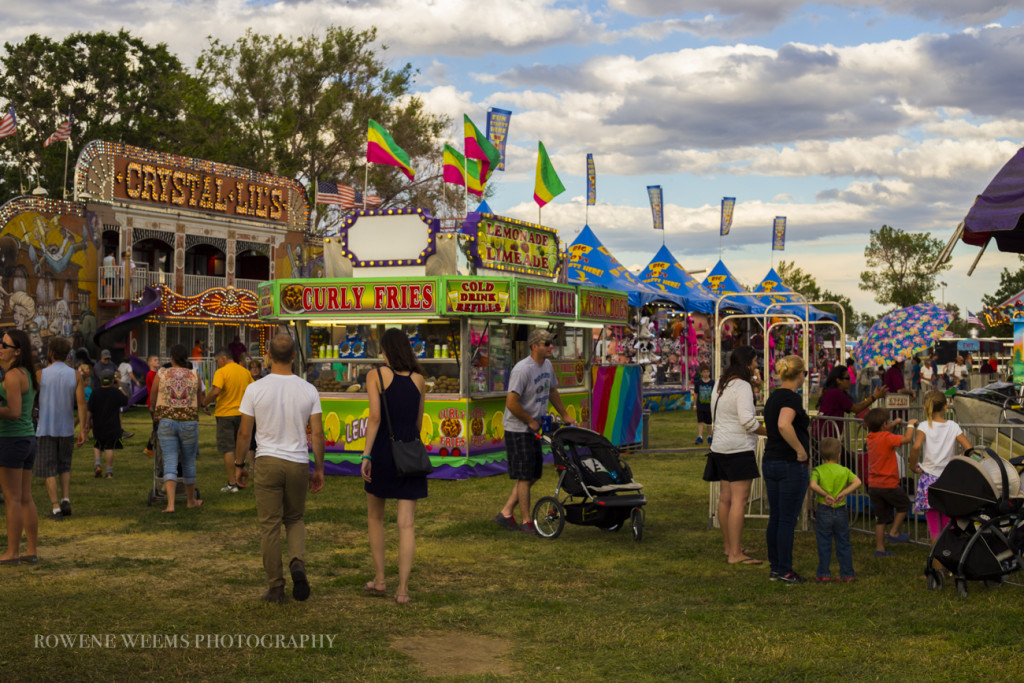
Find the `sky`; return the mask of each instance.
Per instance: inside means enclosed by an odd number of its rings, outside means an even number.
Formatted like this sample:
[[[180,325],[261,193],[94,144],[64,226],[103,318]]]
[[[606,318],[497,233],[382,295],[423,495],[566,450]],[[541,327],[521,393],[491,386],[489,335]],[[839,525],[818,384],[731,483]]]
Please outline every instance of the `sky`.
[[[556,0],[280,0],[46,0],[34,3],[5,3],[0,12],[0,41],[17,43],[33,32],[59,39],[72,32],[125,29],[151,43],[163,42],[190,66],[212,37],[231,42],[247,30],[295,36],[321,32],[330,24],[377,29],[385,60],[397,67],[409,62],[418,72],[413,90],[430,111],[452,117],[451,141],[460,140],[463,113],[483,128],[488,107],[512,110],[505,172],[496,174],[490,206],[497,214],[538,222],[533,190],[538,140],[542,140],[567,190],[543,208],[540,220],[569,243],[586,222],[624,266],[643,268],[664,242],[689,271],[710,270],[720,257],[742,283],[753,286],[780,260],[794,262],[826,288],[849,296],[857,310],[877,314],[887,310],[858,285],[870,232],[884,225],[948,240],[978,194],[1021,145],[1024,134],[1024,91],[1017,87],[1024,56],[1024,0],[842,0],[808,3],[797,0],[622,0],[564,2]],[[1001,269],[1021,267],[1017,256],[988,249],[972,277],[966,274],[979,249],[959,243],[934,299],[977,312],[982,296],[998,289]],[[646,186],[661,185],[664,193],[665,231],[653,231]],[[724,196],[737,198],[731,234],[719,237],[719,205]],[[586,154],[595,155],[598,204],[586,207]],[[787,216],[786,250],[771,252],[773,217]]]

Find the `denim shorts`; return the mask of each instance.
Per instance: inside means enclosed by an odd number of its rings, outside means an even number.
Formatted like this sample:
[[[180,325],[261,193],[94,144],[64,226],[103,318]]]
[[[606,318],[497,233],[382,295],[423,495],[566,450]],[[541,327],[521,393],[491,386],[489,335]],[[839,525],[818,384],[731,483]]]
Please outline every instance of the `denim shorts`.
[[[0,467],[12,469],[33,469],[36,456],[36,446],[37,440],[35,436],[19,436],[17,437],[0,437]]]
[[[181,422],[165,418],[160,421],[157,433],[162,452],[164,481],[177,481],[179,459],[181,466],[183,484],[194,484],[196,479],[195,461],[198,454],[198,421],[187,421]]]

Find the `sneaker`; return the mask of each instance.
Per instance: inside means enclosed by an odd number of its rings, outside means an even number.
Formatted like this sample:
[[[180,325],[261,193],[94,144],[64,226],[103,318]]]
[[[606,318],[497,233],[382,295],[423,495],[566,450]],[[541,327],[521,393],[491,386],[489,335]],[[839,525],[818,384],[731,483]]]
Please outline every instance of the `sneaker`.
[[[878,551],[877,549],[874,553],[874,557],[878,558],[881,557],[888,557],[895,556],[895,553],[887,550]]]
[[[813,580],[817,583],[829,583],[837,580],[830,576],[821,576],[817,577]]]
[[[520,527],[520,531],[525,534],[530,535],[537,535],[537,532],[531,520],[523,523]]]
[[[111,472],[106,472],[105,477],[107,479],[113,479],[113,473]]]
[[[71,505],[69,500],[65,499],[60,502],[60,510],[63,516],[67,517],[71,516],[72,512]]]
[[[61,510],[52,510],[50,514],[50,518],[54,521],[58,521],[58,522],[63,520],[63,515]]]
[[[276,604],[283,604],[286,600],[283,586],[279,586],[277,587],[269,588],[262,594],[262,600],[268,602]]]
[[[515,516],[506,517],[499,512],[494,518],[494,521],[503,528],[510,530],[515,530],[519,527],[514,517]]]
[[[792,571],[787,574],[783,575],[778,575],[777,580],[788,584],[798,584],[805,583],[807,580],[799,576],[795,571]]]
[[[96,465],[94,469],[94,474],[95,478],[99,478],[102,477],[103,473],[103,469],[100,465]]]
[[[887,542],[892,543],[906,543],[910,541],[909,533],[902,533],[896,536],[887,535]]]
[[[293,583],[293,598],[298,601],[305,601],[310,596],[310,586],[306,576],[304,562],[296,559],[290,563],[290,571]]]
[[[699,445],[703,443],[703,441],[704,441],[702,437],[698,436],[695,441],[695,445]]]
[[[219,490],[224,493],[238,493],[239,489],[236,484],[228,484]]]
[[[707,439],[707,443],[710,447],[712,444],[712,438],[710,435]]]
[[[126,440],[129,439],[133,438],[134,434],[133,432],[123,431],[121,437],[121,438]]]
[[[841,577],[837,579],[835,581],[848,583],[851,582],[855,582],[856,580],[857,579],[853,576],[848,576],[850,577]]]
[[[769,581],[777,581],[779,580],[781,575],[776,572],[777,571],[771,570],[769,574]]]
[[[152,458],[154,457],[154,452],[150,447],[149,449],[148,447],[144,449],[144,453],[147,457]]]

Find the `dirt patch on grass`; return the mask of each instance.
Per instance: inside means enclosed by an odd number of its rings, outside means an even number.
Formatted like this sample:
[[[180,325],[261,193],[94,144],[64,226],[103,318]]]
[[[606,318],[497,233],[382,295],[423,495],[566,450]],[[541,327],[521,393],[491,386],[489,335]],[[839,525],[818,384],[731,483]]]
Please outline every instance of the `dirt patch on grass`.
[[[506,657],[510,646],[505,641],[495,638],[458,632],[437,632],[416,636],[397,638],[392,641],[392,646],[413,659],[426,676],[492,675],[512,676],[514,672]]]

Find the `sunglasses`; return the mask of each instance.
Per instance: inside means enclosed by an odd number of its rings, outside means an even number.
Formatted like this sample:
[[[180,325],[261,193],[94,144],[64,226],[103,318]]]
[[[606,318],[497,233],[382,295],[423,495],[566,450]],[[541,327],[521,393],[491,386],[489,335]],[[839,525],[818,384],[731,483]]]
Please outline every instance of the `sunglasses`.
[[[21,348],[16,344],[12,345],[2,341],[0,341],[0,347],[1,347],[5,349],[12,349],[16,350]]]

